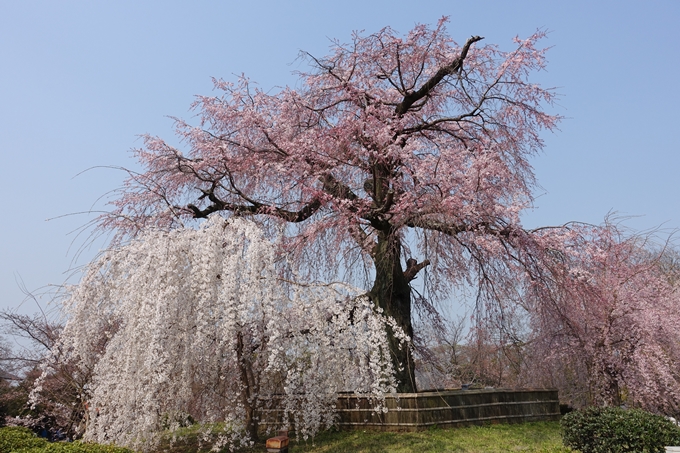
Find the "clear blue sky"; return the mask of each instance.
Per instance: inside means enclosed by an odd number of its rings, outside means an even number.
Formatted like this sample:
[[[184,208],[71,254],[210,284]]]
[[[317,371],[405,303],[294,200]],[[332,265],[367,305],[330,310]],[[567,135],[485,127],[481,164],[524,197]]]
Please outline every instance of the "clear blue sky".
[[[632,228],[647,229],[663,224],[668,229],[680,228],[679,141],[680,1],[443,1],[254,1],[58,1],[0,0],[0,191],[4,205],[0,234],[0,308],[17,306],[24,298],[15,279],[20,276],[29,290],[64,282],[70,266],[86,263],[103,244],[98,243],[75,259],[80,241],[67,233],[87,223],[93,216],[83,215],[45,221],[66,214],[105,208],[99,197],[120,186],[123,174],[110,170],[92,170],[76,177],[83,169],[106,165],[134,167],[128,151],[139,144],[138,133],[172,136],[172,122],[167,116],[191,117],[188,108],[195,94],[211,94],[211,77],[231,78],[243,72],[266,88],[295,83],[296,56],[301,49],[323,57],[332,38],[348,41],[352,30],[376,31],[387,25],[405,33],[416,23],[435,23],[443,14],[451,17],[449,32],[459,43],[475,33],[509,50],[513,36],[525,37],[541,27],[552,31],[545,45],[551,47],[548,70],[535,78],[545,86],[557,86],[562,97],[554,112],[566,116],[558,134],[545,134],[545,153],[533,161],[540,185],[537,209],[525,216],[526,225],[559,224],[573,219],[599,224],[610,210],[637,217],[627,222]]]

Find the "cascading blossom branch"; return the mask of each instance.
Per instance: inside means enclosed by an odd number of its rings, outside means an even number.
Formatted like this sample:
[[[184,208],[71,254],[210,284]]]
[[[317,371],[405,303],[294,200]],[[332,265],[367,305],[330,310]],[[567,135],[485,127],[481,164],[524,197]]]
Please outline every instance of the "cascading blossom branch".
[[[561,399],[577,407],[590,405],[617,406],[624,404],[667,415],[676,415],[680,410],[680,375],[677,364],[680,360],[680,311],[678,287],[670,271],[664,269],[664,255],[672,249],[655,250],[654,236],[626,235],[615,225],[608,223],[605,228],[580,228],[579,234],[571,236],[564,254],[554,252],[555,264],[552,274],[558,276],[551,292],[540,291],[538,286],[526,292],[528,301],[533,304],[531,312],[531,333],[527,341],[529,356],[533,357],[532,367],[526,371],[529,380],[559,388]]]
[[[275,261],[274,246],[253,223],[240,218],[224,219],[216,217],[207,220],[199,229],[178,229],[170,232],[148,231],[127,245],[110,249],[88,267],[80,284],[74,287],[64,305],[67,322],[61,340],[61,350],[71,351],[64,359],[81,361],[85,365],[95,364],[85,439],[140,448],[156,439],[162,429],[182,426],[191,418],[204,423],[225,422],[225,442],[235,445],[252,440],[272,409],[279,410],[278,423],[293,428],[304,438],[333,423],[337,392],[350,390],[363,393],[379,402],[397,390],[385,332],[387,324],[397,333],[398,327],[356,289],[340,284],[298,284],[280,280],[280,260]],[[103,333],[111,337],[104,350],[93,348],[93,339]]]

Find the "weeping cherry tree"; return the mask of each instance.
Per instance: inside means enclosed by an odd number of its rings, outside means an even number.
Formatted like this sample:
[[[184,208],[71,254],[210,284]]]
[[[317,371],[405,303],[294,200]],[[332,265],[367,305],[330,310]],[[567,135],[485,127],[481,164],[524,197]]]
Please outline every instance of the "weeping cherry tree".
[[[282,411],[277,423],[292,426],[303,438],[331,425],[338,391],[355,390],[378,402],[397,389],[385,333],[387,326],[399,333],[399,328],[355,289],[341,284],[300,284],[280,279],[281,267],[287,265],[275,256],[275,247],[250,220],[213,217],[197,229],[148,230],[126,245],[111,248],[88,266],[80,283],[72,289],[63,306],[67,321],[60,340],[61,360],[69,360],[94,369],[89,387],[86,439],[141,448],[156,439],[162,429],[182,426],[189,420],[225,424],[224,440],[234,445],[256,439],[260,421],[266,419],[267,408]],[[93,340],[103,335],[109,337],[104,349]]]

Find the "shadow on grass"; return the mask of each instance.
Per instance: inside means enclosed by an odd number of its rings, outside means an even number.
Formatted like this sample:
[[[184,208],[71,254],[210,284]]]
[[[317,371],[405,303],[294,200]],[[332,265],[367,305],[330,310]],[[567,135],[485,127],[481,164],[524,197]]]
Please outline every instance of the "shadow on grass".
[[[472,453],[502,453],[515,452],[538,453],[567,453],[572,451],[562,445],[559,422],[537,422],[511,425],[501,424],[485,426],[448,429],[432,429],[416,432],[346,431],[342,432],[334,431],[321,433],[313,439],[296,441],[293,436],[289,449],[289,453],[327,453],[346,452],[369,453],[389,452],[404,453],[430,453],[449,452]],[[201,434],[201,428],[197,426],[181,430],[179,438],[172,442],[167,439],[156,448],[154,453],[209,453],[213,444]],[[263,439],[251,448],[235,450],[242,453],[262,453],[266,451]],[[230,451],[224,448],[222,452]]]
[[[358,452],[363,453],[392,452],[407,453],[414,452],[421,453],[438,452],[495,453],[517,452],[538,453],[565,453],[573,451],[562,445],[559,422],[539,422],[510,425],[496,425],[450,429],[432,429],[424,431],[399,433],[367,431],[333,432],[322,433],[312,440],[291,443],[290,453],[304,453]],[[263,446],[252,451],[265,451]]]

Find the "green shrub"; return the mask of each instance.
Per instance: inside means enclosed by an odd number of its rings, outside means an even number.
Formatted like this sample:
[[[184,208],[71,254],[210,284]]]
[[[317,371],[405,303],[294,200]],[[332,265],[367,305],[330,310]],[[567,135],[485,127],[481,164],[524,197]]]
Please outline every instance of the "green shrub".
[[[54,443],[47,443],[43,448],[36,447],[29,449],[25,449],[17,450],[11,453],[94,453],[132,453],[131,450],[108,445],[101,445],[78,442],[67,443],[65,442],[58,442]]]
[[[625,452],[646,453],[665,452],[664,446],[680,445],[680,428],[663,416],[656,415],[637,409],[626,409],[610,407],[606,408],[592,407],[581,411],[570,412],[563,417],[561,422],[563,439],[565,445],[585,453],[621,453]]]
[[[47,440],[36,437],[34,433],[27,428],[19,427],[4,427],[0,429],[0,452],[13,452],[17,450],[24,449],[39,448],[44,446],[47,444]]]
[[[11,427],[0,428],[0,452],[5,453],[134,453],[127,449],[113,446],[92,444],[77,442],[68,443],[64,442],[49,443],[44,439],[36,437],[28,428]]]

